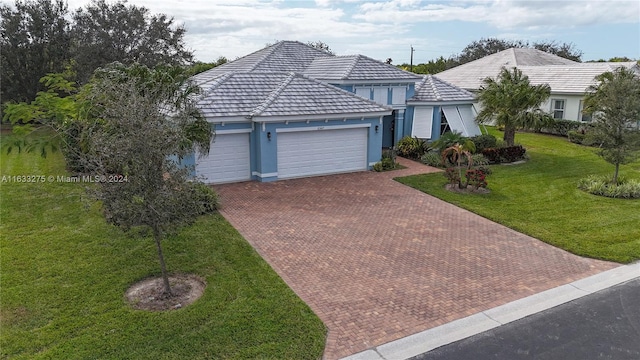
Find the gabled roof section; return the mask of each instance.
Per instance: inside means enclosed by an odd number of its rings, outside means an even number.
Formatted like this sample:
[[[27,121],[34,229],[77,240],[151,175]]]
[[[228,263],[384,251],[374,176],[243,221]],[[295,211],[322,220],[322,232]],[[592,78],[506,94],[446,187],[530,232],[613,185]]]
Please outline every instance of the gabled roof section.
[[[499,73],[502,67],[510,68],[528,66],[572,65],[581,64],[546,52],[535,49],[525,48],[511,48],[444,71],[437,74],[438,77],[448,82],[465,89],[473,90],[477,89],[481,86],[483,79],[490,77],[495,78]]]
[[[233,73],[222,75],[210,82],[211,86],[204,86],[205,94],[197,104],[208,121],[217,118],[240,117],[253,118],[272,117],[284,118],[289,117],[340,116],[380,116],[390,114],[391,109],[328,84],[304,76],[293,72],[288,73],[280,72],[251,72],[247,73]]]
[[[385,82],[393,81],[416,82],[420,80],[421,76],[400,69],[396,67],[362,55],[351,55],[347,56],[340,56],[316,58],[304,72],[305,75],[316,79],[327,81],[367,81],[374,82],[387,81]]]
[[[413,97],[407,100],[408,103],[426,102],[431,103],[456,102],[467,102],[472,103],[475,99],[474,94],[442,80],[435,76],[431,75],[427,75],[423,79],[416,87],[415,93]]]
[[[219,66],[194,76],[193,78],[196,83],[200,85],[226,72],[251,72],[255,71],[274,72],[301,72],[309,66],[315,58],[333,57],[333,55],[297,41],[281,41],[272,45],[245,56]]]
[[[519,67],[528,78],[533,85],[544,84],[549,84],[553,93],[567,93],[571,94],[576,93],[585,93],[588,87],[597,84],[595,77],[605,72],[613,71],[621,66],[629,69],[633,69],[640,74],[640,68],[636,62],[605,62],[599,63],[579,63],[572,65],[532,66],[525,66]]]

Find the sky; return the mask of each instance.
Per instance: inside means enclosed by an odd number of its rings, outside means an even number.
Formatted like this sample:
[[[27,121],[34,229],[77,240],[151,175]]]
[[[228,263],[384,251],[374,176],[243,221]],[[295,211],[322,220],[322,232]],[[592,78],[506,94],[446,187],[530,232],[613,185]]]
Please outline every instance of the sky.
[[[165,13],[187,28],[186,44],[198,61],[211,62],[222,56],[230,60],[250,53],[278,40],[323,41],[338,55],[362,54],[379,60],[392,59],[394,64],[410,63],[411,47],[415,48],[413,64],[423,63],[435,58],[457,54],[472,41],[490,37],[513,40],[538,41],[556,41],[562,43],[572,43],[583,52],[582,61],[624,56],[640,60],[640,1],[610,0],[579,0],[575,1],[549,0],[453,0],[449,1],[391,0],[381,1],[351,0],[128,0],[129,4],[146,7],[153,13]],[[70,11],[86,6],[90,0],[67,0]]]

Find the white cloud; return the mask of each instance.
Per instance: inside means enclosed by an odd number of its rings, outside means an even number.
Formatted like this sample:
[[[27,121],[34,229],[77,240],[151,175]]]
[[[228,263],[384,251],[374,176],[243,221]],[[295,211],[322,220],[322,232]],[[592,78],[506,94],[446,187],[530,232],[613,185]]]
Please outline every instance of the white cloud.
[[[640,11],[640,1],[528,1],[506,0],[482,1],[457,1],[449,3],[436,4],[412,0],[391,0],[384,2],[369,2],[361,4],[359,13],[354,18],[365,21],[383,23],[456,21],[475,22],[487,23],[499,29],[510,29],[521,27],[531,29],[543,27],[550,27],[561,28],[602,23],[638,23]]]

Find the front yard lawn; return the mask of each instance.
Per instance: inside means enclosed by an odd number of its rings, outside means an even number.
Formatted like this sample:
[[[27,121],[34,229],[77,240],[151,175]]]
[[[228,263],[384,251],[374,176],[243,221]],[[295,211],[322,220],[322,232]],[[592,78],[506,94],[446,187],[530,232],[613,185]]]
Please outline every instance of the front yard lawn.
[[[592,195],[577,189],[577,180],[591,174],[613,174],[613,167],[597,156],[594,149],[574,144],[561,137],[529,133],[518,133],[515,141],[526,147],[530,160],[524,164],[491,166],[493,173],[487,178],[491,193],[483,195],[456,194],[443,189],[447,179],[440,173],[403,177],[396,180],[521,232],[576,254],[589,257],[625,263],[640,259],[640,200],[614,199]],[[640,178],[640,161],[621,167],[621,174],[628,178]],[[489,131],[498,137],[503,135],[494,129]]]
[[[0,207],[0,258],[1,270],[0,357],[22,359],[108,358],[113,359],[317,359],[322,356],[326,331],[323,324],[237,232],[219,215],[204,216],[192,227],[165,241],[164,248],[169,271],[196,274],[205,279],[208,285],[202,298],[182,309],[165,312],[149,312],[133,310],[125,303],[124,292],[133,282],[160,273],[157,256],[151,237],[142,239],[127,235],[106,224],[96,204],[83,200],[85,184],[49,182],[41,183],[15,183],[7,177],[14,175],[66,175],[60,153],[44,159],[35,154],[3,154],[1,159]]]

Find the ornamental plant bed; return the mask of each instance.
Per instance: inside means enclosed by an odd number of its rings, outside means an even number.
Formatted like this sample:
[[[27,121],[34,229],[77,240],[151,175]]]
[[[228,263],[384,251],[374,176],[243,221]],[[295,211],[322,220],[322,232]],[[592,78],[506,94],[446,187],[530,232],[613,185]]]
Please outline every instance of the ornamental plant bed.
[[[489,189],[481,187],[475,188],[474,186],[470,185],[469,185],[465,188],[461,188],[456,184],[445,184],[445,189],[451,192],[465,194],[487,194],[491,192]]]

